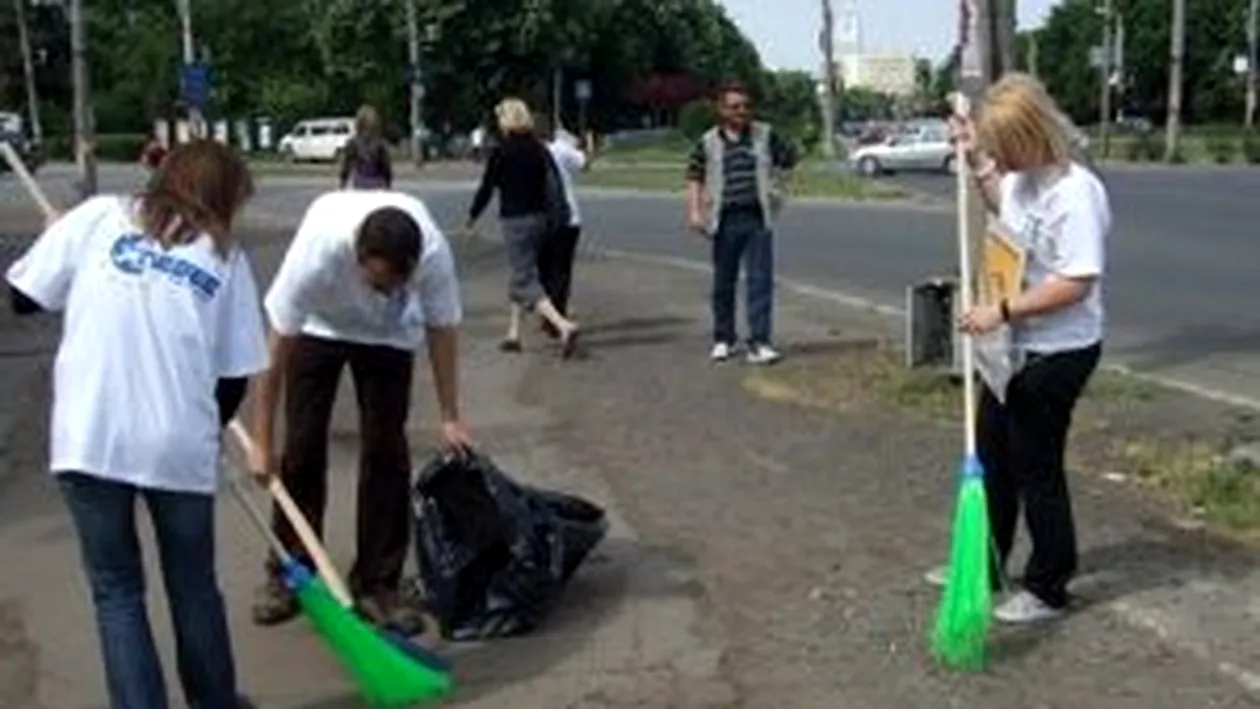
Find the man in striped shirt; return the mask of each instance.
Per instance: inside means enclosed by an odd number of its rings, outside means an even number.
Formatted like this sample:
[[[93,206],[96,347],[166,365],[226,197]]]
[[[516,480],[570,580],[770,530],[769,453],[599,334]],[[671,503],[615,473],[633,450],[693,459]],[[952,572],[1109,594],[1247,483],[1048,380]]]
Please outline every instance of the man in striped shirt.
[[[710,355],[714,362],[724,362],[734,354],[738,338],[735,323],[735,295],[741,261],[745,262],[749,334],[747,360],[755,364],[771,364],[781,359],[771,340],[774,275],[773,221],[783,203],[785,183],[797,161],[793,146],[767,124],[752,120],[751,100],[747,91],[738,85],[726,85],[716,95],[720,123],[702,136],[692,151],[686,173],[689,228],[711,239],[713,266],[712,312],[714,344]]]

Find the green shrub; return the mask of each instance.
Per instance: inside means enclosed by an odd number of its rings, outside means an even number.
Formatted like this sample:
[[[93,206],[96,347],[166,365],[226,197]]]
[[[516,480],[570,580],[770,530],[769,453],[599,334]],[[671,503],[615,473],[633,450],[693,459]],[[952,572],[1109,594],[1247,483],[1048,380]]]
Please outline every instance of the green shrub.
[[[1237,146],[1234,138],[1222,132],[1211,132],[1204,139],[1205,147],[1209,157],[1214,163],[1225,164],[1233,162],[1236,158]]]
[[[1127,159],[1133,162],[1147,162],[1159,159],[1160,155],[1160,146],[1152,135],[1148,133],[1141,133],[1136,136],[1128,143],[1127,150]]]
[[[1244,160],[1249,164],[1260,164],[1260,135],[1253,131],[1244,134],[1240,142],[1240,152]]]
[[[687,139],[696,140],[717,122],[717,115],[711,101],[698,99],[688,103],[680,109],[678,125],[680,131]]]

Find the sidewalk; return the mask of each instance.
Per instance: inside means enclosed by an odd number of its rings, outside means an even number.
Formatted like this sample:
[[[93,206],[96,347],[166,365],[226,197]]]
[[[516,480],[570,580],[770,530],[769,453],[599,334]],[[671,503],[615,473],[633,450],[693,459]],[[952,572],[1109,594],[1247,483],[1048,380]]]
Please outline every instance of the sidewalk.
[[[449,707],[530,709],[666,708],[885,709],[1046,707],[1176,709],[1252,705],[1239,681],[1260,664],[1249,602],[1257,587],[1252,554],[1181,532],[1161,521],[1157,508],[1088,474],[1074,480],[1086,569],[1110,572],[1081,591],[1085,607],[1053,629],[998,633],[993,671],[982,676],[953,676],[934,669],[924,647],[937,596],[918,577],[946,551],[958,431],[854,395],[835,406],[800,406],[789,389],[794,376],[830,381],[824,368],[899,332],[898,323],[788,293],[781,296],[776,327],[792,358],[767,374],[737,364],[715,369],[707,361],[707,284],[703,275],[629,260],[583,259],[578,265],[575,301],[586,330],[587,357],[563,364],[538,335],[526,340],[526,354],[510,357],[494,350],[504,322],[502,251],[477,241],[461,247],[468,315],[464,365],[465,408],[475,436],[506,471],[532,482],[575,491],[607,505],[614,525],[609,539],[578,576],[551,622],[533,636],[454,649],[460,686]],[[32,403],[18,421],[10,482],[0,488],[0,552],[12,569],[0,577],[0,708],[86,709],[104,706],[90,611],[67,521],[42,471],[45,405]],[[348,709],[357,706],[341,672],[301,623],[263,631],[248,623],[248,607],[263,548],[227,497],[221,511],[221,559],[244,689],[266,709]],[[335,423],[330,547],[343,567],[349,564],[355,428],[351,391],[345,387]],[[415,455],[423,460],[434,409],[426,375],[416,381]],[[165,610],[154,605],[155,627],[170,657]],[[258,260],[264,274],[274,268],[274,246]]]

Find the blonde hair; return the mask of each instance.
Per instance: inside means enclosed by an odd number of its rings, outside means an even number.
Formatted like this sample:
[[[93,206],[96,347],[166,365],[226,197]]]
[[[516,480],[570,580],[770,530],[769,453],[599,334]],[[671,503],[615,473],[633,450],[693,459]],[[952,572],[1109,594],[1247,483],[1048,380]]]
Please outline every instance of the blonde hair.
[[[379,115],[375,108],[370,105],[365,104],[359,108],[355,118],[355,132],[357,136],[372,137],[376,137],[380,135],[381,129],[381,123]]]
[[[1067,131],[1068,121],[1042,83],[1031,75],[1009,72],[987,90],[977,125],[978,144],[1006,169],[1017,171],[1035,170],[1053,165],[1066,165],[1071,159],[1071,140]]]
[[[506,98],[495,107],[495,113],[499,129],[503,133],[522,133],[534,131],[534,118],[528,106],[523,100],[516,98]]]

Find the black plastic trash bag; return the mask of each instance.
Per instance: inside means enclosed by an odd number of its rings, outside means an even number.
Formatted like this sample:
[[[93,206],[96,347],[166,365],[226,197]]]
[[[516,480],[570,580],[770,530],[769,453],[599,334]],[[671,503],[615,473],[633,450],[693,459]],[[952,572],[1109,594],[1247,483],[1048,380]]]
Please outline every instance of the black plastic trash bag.
[[[533,630],[556,605],[569,579],[591,551],[606,536],[608,525],[604,509],[579,497],[535,488],[513,481],[486,456],[473,454],[463,457],[440,457],[430,462],[420,473],[412,497],[421,592],[429,611],[437,617],[447,638],[460,641],[517,635]]]

